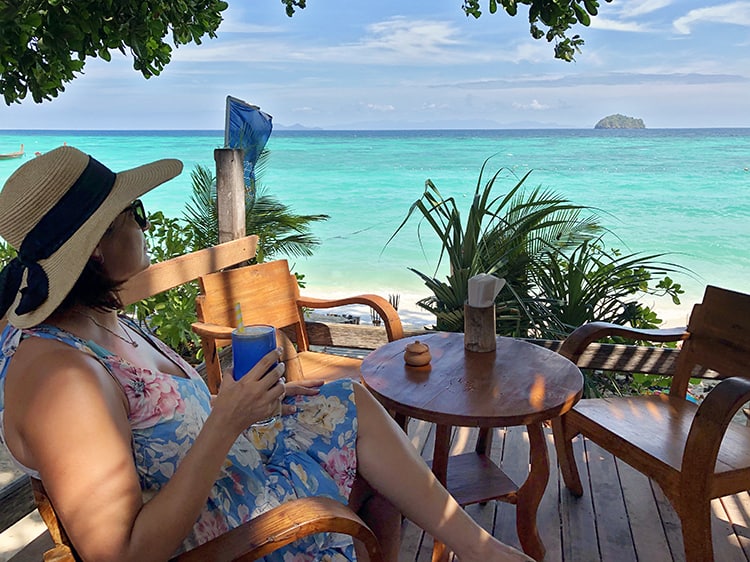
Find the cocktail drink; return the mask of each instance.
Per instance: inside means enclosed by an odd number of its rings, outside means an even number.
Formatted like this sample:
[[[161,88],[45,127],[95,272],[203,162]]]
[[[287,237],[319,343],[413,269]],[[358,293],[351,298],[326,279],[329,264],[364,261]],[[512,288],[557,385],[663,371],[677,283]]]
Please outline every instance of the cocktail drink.
[[[276,349],[276,332],[274,327],[269,325],[247,325],[232,331],[233,379],[238,381],[250,370],[268,353]],[[272,417],[258,422],[253,425],[267,425],[273,423],[276,418]],[[269,370],[275,367],[279,363],[275,363]]]

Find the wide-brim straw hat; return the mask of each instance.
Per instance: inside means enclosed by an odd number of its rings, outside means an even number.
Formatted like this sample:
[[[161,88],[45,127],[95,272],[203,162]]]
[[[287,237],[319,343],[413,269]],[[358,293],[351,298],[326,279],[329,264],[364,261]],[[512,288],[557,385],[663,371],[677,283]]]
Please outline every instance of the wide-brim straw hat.
[[[88,155],[73,147],[63,146],[30,160],[13,173],[0,192],[0,236],[19,252],[19,256],[0,272],[0,305],[9,305],[7,316],[9,322],[19,328],[31,327],[43,322],[61,303],[71,290],[102,237],[115,218],[135,200],[155,187],[176,176],[182,171],[182,163],[175,159],[164,159],[121,172],[116,174]]]

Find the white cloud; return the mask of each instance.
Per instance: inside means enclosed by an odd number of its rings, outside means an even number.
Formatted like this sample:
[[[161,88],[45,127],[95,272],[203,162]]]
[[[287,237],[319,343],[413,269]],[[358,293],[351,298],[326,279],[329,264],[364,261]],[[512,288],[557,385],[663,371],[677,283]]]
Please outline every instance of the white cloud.
[[[549,61],[551,56],[549,44],[544,41],[536,41],[530,40],[530,42],[524,42],[517,45],[509,54],[498,60],[503,60],[515,63],[523,63],[527,62],[536,63]]]
[[[408,20],[402,17],[394,17],[387,20],[372,24],[367,27],[370,36],[365,38],[358,46],[368,48],[382,48],[409,55],[416,50],[424,52],[434,52],[446,46],[456,45],[461,42],[453,37],[459,34],[448,22],[421,20]]]
[[[425,103],[421,106],[423,110],[440,110],[445,109],[449,107],[449,105],[445,103]]]
[[[533,62],[548,61],[550,57],[549,43],[529,40],[525,35],[520,45],[497,49],[478,48],[467,39],[466,34],[450,22],[434,20],[408,20],[402,17],[394,17],[367,25],[362,37],[355,41],[324,44],[331,38],[321,36],[314,41],[299,42],[281,35],[251,33],[244,36],[233,34],[219,42],[206,41],[202,46],[188,45],[174,51],[174,61],[192,62],[251,63],[255,64],[299,62],[321,64],[329,63],[342,64],[391,66],[398,67],[419,65],[428,67],[449,65],[486,64],[497,62]]]
[[[395,106],[388,104],[377,104],[367,103],[362,105],[363,107],[371,111],[380,112],[388,112],[395,111]]]
[[[732,24],[750,27],[750,2],[739,1],[721,5],[691,10],[685,15],[677,19],[673,23],[674,29],[679,33],[685,35],[690,34],[695,25],[703,23],[713,23]]]
[[[609,19],[600,16],[592,17],[590,27],[594,29],[614,31],[633,32],[647,32],[652,31],[651,26],[633,21],[628,21]]]
[[[613,2],[613,7],[619,9],[620,16],[624,18],[632,18],[652,13],[670,5],[673,4],[673,0],[628,0],[624,2]]]
[[[529,110],[533,110],[537,111],[550,109],[551,106],[541,103],[537,100],[533,99],[530,103],[526,104],[515,102],[511,105],[516,109]]]

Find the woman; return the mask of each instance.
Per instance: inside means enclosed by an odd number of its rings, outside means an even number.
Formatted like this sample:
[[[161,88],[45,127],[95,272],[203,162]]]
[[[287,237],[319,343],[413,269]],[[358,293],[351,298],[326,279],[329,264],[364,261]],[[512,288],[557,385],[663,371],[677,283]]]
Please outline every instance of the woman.
[[[116,174],[75,148],[63,146],[26,163],[9,178],[0,194],[0,235],[20,253],[0,272],[0,317],[7,313],[9,324],[0,339],[0,434],[12,455],[26,471],[40,477],[77,551],[86,560],[162,560],[212,538],[285,501],[301,496],[326,495],[348,503],[362,514],[382,541],[389,560],[396,560],[398,521],[390,504],[456,552],[462,562],[529,559],[491,537],[464,512],[436,480],[395,423],[365,389],[352,382],[283,384],[283,363],[261,377],[280,357],[273,351],[237,382],[226,378],[217,396],[211,397],[201,379],[175,352],[117,312],[121,305],[116,293],[123,282],[150,265],[143,233],[149,226],[139,196],[179,174],[183,166],[176,160],[163,160]],[[354,560],[353,546],[336,534],[309,538],[269,556],[268,560]],[[254,423],[278,412],[282,399],[284,416],[268,430],[247,429]]]

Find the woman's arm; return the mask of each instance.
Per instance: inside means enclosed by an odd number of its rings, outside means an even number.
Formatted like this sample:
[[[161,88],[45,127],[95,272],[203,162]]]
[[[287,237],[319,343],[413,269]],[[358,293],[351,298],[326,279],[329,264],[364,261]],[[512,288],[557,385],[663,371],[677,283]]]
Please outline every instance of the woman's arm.
[[[279,368],[261,379],[261,374],[279,358],[275,353],[270,354],[239,382],[226,384],[214,401],[213,409],[194,444],[166,486],[144,505],[133,460],[127,408],[119,385],[96,360],[57,342],[26,340],[16,353],[6,381],[6,432],[9,444],[21,462],[39,471],[52,502],[79,553],[87,560],[165,560],[173,554],[194,524],[231,446],[238,434],[250,424],[265,417],[276,409],[283,387],[275,384],[284,368]]]

